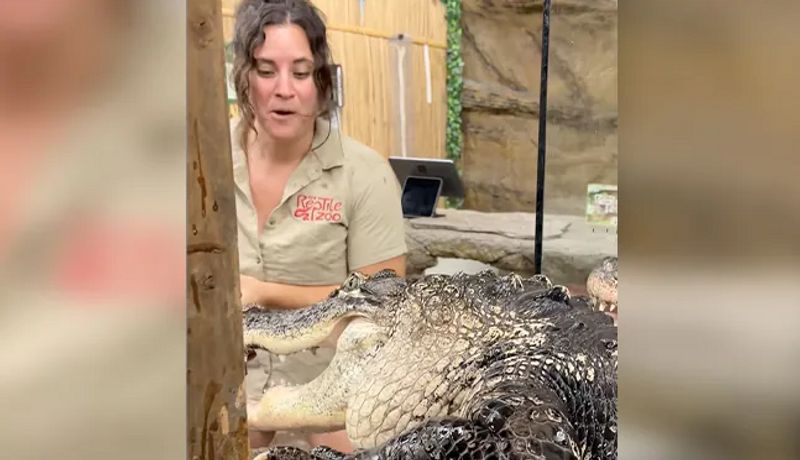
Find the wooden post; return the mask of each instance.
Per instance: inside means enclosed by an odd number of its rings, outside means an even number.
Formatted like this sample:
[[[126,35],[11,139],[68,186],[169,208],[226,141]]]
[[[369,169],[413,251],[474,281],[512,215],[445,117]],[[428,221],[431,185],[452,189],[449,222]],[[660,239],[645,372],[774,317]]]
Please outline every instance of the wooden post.
[[[246,417],[246,401],[243,383],[244,363],[238,269],[237,234],[230,142],[229,122],[227,116],[223,39],[220,0],[189,0],[187,32],[188,125],[187,166],[187,343],[188,347],[187,380],[187,456],[188,460],[235,459],[245,460],[249,459]]]

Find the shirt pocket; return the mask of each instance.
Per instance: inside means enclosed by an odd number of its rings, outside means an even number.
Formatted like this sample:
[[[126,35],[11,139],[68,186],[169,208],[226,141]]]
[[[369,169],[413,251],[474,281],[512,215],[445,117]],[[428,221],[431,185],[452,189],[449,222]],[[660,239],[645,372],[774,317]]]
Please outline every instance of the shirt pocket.
[[[339,284],[344,280],[347,274],[347,229],[342,223],[322,222],[293,222],[291,231],[275,245],[275,254],[265,254],[265,257],[273,260],[277,278],[282,278],[282,281],[295,284],[312,285]]]

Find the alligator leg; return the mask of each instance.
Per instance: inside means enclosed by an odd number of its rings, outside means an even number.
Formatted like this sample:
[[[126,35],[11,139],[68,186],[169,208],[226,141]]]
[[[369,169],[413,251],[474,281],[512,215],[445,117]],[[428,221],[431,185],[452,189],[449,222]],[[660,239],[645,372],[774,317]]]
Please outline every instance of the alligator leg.
[[[349,458],[356,460],[378,459],[383,460],[403,460],[407,459],[422,460],[468,460],[489,459],[504,460],[517,459],[512,455],[508,441],[501,438],[484,425],[462,419],[448,419],[446,420],[428,422],[389,441],[378,448],[358,453]]]
[[[430,421],[386,442],[382,446],[348,455],[324,447],[315,449],[310,453],[294,448],[272,448],[268,454],[254,460],[441,460],[578,460],[572,452],[571,429],[566,422],[560,422],[561,418],[556,409],[548,404],[530,404],[530,399],[519,404],[501,397],[485,400],[476,406],[469,419],[458,418]]]
[[[357,460],[375,459],[386,460],[424,459],[437,460],[453,459],[464,460],[493,459],[498,460],[577,460],[577,456],[573,453],[572,430],[557,408],[535,398],[508,398],[501,395],[484,399],[471,410],[469,418],[453,418],[428,422],[389,441],[382,446],[345,458]]]
[[[474,405],[470,411],[470,419],[481,425],[486,426],[498,436],[508,441],[514,459],[549,460],[577,460],[578,456],[574,452],[574,430],[564,412],[560,400],[549,391],[533,387],[512,389],[513,383],[504,387],[500,387],[483,395],[479,402]]]
[[[491,414],[494,419],[482,422],[463,419],[449,419],[429,422],[405,433],[376,448],[348,455],[340,453],[328,448],[316,448],[310,453],[294,447],[275,447],[258,456],[252,460],[461,460],[578,460],[568,449],[559,446],[558,442],[549,442],[544,439],[527,439],[515,436],[514,431],[498,426],[497,414]],[[530,429],[539,431],[535,424],[530,424]]]
[[[336,451],[330,448],[324,446],[315,448],[309,453],[299,448],[286,446],[280,446],[257,450],[252,457],[252,460],[347,460],[347,455]]]
[[[315,447],[311,452],[312,456],[315,460],[345,460],[348,458],[347,454],[342,453],[331,448],[326,446]]]
[[[358,453],[344,458],[355,460],[404,460],[408,459],[421,460],[482,460],[486,459],[501,460],[579,460],[569,449],[562,447],[557,442],[516,438],[510,433],[500,434],[481,424],[464,420],[449,420],[437,422],[430,422],[389,441],[379,448]]]
[[[252,457],[252,460],[316,460],[309,453],[301,449],[294,447],[272,447],[270,448],[257,450]]]

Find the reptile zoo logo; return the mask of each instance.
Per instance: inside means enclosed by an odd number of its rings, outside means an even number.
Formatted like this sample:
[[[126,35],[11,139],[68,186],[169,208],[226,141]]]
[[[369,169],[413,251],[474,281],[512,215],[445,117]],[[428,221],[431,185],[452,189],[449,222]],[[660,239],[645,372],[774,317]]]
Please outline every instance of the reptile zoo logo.
[[[296,207],[293,216],[298,220],[314,222],[332,222],[336,223],[341,222],[342,217],[341,212],[342,206],[342,202],[329,197],[321,196],[314,196],[301,194],[297,196]]]

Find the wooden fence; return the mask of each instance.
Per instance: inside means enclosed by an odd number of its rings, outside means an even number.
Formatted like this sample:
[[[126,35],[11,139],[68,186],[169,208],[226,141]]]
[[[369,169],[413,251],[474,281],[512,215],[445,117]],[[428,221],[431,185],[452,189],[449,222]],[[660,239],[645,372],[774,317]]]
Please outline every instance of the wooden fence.
[[[444,6],[440,0],[312,0],[325,16],[333,61],[342,66],[344,75],[344,105],[341,115],[342,127],[345,134],[366,144],[386,156],[390,155],[441,158],[445,158],[446,96],[446,24]],[[235,9],[240,0],[222,0],[225,42],[232,40]]]

